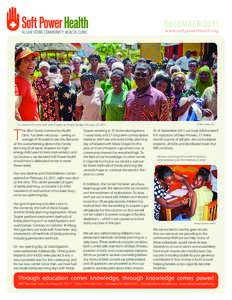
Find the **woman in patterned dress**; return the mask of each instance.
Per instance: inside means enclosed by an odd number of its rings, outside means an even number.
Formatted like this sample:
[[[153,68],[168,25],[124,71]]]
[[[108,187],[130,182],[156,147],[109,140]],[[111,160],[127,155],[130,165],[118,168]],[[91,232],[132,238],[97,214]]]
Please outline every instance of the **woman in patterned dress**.
[[[63,79],[55,88],[55,96],[57,101],[56,104],[57,110],[56,108],[57,116],[58,120],[63,121],[75,121],[76,119],[76,104],[77,94],[78,88],[75,82],[71,82],[71,69],[69,66],[65,66],[61,68],[61,74]]]
[[[43,120],[46,121],[55,121],[57,120],[56,115],[56,103],[54,95],[54,88],[50,87],[49,84],[49,80],[47,80],[48,72],[50,65],[46,62],[44,61],[39,64],[39,68],[41,75],[35,82],[35,87],[36,93],[38,97],[43,110]]]

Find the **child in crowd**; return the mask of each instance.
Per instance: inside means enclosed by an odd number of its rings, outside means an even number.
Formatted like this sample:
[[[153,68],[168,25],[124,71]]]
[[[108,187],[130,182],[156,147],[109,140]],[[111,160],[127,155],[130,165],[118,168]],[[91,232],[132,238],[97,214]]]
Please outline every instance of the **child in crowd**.
[[[49,87],[53,88],[57,85],[62,81],[62,76],[59,74],[58,69],[56,65],[51,65],[49,69],[49,72],[47,77],[46,78],[49,82]]]

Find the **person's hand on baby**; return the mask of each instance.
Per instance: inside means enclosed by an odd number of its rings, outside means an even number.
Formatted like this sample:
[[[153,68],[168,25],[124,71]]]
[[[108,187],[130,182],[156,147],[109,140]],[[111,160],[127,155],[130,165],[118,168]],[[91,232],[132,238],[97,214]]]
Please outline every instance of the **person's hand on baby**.
[[[192,95],[188,97],[188,100],[191,106],[195,101],[195,97],[196,96]]]
[[[188,198],[184,198],[182,201],[183,206],[184,205],[187,205],[189,201]]]
[[[212,111],[209,109],[203,109],[202,112],[203,116],[208,117],[210,117],[212,115]]]

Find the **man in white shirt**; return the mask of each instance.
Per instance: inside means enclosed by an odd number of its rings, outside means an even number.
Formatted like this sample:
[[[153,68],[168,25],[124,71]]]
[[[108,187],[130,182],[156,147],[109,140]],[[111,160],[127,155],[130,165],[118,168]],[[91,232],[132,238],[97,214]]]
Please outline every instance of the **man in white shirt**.
[[[177,60],[175,64],[179,66],[180,66],[182,72],[186,73],[190,70],[189,69],[188,65],[191,58],[191,51],[189,50],[187,50],[185,54],[186,55],[182,57]]]

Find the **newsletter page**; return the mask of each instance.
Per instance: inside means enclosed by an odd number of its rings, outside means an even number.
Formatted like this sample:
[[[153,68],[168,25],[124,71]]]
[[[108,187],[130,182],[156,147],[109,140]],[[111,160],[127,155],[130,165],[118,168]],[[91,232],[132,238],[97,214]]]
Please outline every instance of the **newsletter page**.
[[[225,43],[217,17],[197,18],[165,16],[155,28],[151,16],[159,12],[149,12],[149,4],[140,12],[125,19],[134,9],[124,11],[122,3],[114,3],[116,7],[95,3],[89,11],[76,4],[53,6],[49,4],[49,9],[39,7],[39,3],[27,7],[18,1],[5,6],[4,11],[7,51],[5,58],[7,67],[6,119],[7,123],[7,233],[6,284],[8,292],[13,297],[38,294],[42,297],[47,294],[60,293],[66,298],[70,295],[80,293],[130,295],[137,292],[141,298],[151,294],[178,297],[185,294],[217,297],[224,295],[226,287],[225,230],[225,159],[224,154],[225,128],[225,87],[224,83]]]

